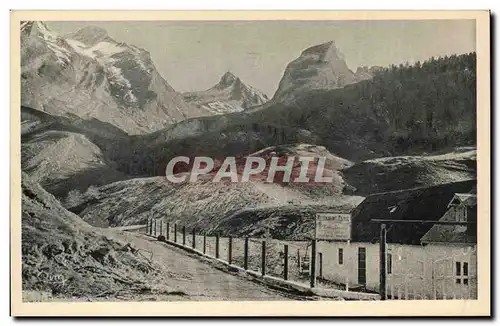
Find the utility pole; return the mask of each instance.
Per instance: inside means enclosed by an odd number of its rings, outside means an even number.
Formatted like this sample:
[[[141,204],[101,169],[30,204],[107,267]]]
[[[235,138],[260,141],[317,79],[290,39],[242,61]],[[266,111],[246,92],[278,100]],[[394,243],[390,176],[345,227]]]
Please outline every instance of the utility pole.
[[[380,227],[380,249],[379,247],[380,253],[380,286],[379,290],[381,298],[381,300],[386,300],[386,260],[387,255],[386,252],[386,224],[382,223]]]
[[[314,237],[311,244],[311,251],[310,272],[310,287],[313,288],[316,286],[316,266],[317,246],[317,215],[315,215],[314,226]]]

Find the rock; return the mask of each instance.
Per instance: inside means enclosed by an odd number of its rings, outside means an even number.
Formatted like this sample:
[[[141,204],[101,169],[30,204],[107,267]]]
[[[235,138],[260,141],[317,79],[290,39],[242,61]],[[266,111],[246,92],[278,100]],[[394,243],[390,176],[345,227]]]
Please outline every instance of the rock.
[[[95,259],[100,262],[104,262],[105,257],[109,254],[110,250],[109,248],[105,247],[99,247],[101,248],[91,251],[90,255]]]
[[[50,244],[48,245],[42,249],[42,253],[49,259],[60,254],[65,250],[58,245],[54,244]]]

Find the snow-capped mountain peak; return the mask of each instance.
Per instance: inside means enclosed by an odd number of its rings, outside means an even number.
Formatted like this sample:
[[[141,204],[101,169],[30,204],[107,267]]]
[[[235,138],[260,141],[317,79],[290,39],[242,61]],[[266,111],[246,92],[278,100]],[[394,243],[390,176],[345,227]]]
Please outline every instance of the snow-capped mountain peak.
[[[42,22],[22,22],[21,27],[21,57],[23,92],[21,97],[23,105],[58,115],[76,115],[85,119],[92,118],[111,123],[125,131],[134,134],[155,131],[168,125],[188,118],[209,115],[207,111],[188,105],[183,99],[160,75],[147,51],[138,47],[113,40],[104,29],[90,26],[62,37],[53,32]]]
[[[64,37],[67,39],[71,39],[90,46],[94,45],[102,41],[106,40],[108,37],[108,32],[104,29],[99,27],[93,26],[89,26],[79,30],[76,32],[68,34]]]
[[[44,42],[47,47],[55,57],[57,63],[64,66],[70,62],[71,52],[71,48],[67,42],[56,34],[51,32],[47,26],[42,21],[26,21],[21,23],[21,36],[22,44],[25,45],[28,43],[39,42]]]

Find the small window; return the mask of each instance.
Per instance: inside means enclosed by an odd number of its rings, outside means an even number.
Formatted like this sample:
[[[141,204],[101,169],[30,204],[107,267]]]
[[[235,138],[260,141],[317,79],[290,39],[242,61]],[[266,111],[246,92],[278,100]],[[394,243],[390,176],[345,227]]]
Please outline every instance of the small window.
[[[343,248],[339,248],[338,251],[338,264],[341,265],[343,264],[344,257],[343,256]]]
[[[387,272],[388,274],[392,274],[392,254],[387,254]]]
[[[468,262],[457,262],[455,263],[456,275],[456,284],[459,284],[468,285],[468,279],[469,273],[468,266]]]

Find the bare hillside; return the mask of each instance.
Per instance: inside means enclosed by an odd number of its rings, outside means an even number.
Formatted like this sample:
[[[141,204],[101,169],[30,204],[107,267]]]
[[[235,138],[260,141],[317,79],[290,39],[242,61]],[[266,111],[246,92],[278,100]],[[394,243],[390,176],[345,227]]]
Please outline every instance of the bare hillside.
[[[165,177],[139,178],[116,182],[99,188],[95,193],[85,195],[81,205],[69,208],[76,212],[92,225],[105,226],[131,225],[144,222],[148,217],[165,217],[168,221],[184,223],[188,227],[214,228],[222,219],[243,209],[262,207],[329,202],[341,196],[346,185],[338,171],[353,164],[352,163],[328,152],[324,147],[305,144],[288,144],[264,149],[249,156],[263,157],[267,164],[266,169],[259,174],[252,176],[248,182],[232,182],[228,177],[216,182],[212,182],[222,162],[217,163],[212,172],[202,177],[196,182],[185,182],[174,184],[167,181]],[[307,174],[311,176],[311,181],[306,183],[282,182],[281,176],[277,173],[273,182],[267,182],[268,169],[272,157],[285,158],[304,156],[316,158],[323,157],[327,159],[322,175],[332,177],[332,183],[316,183],[313,179],[317,167],[313,161]],[[237,160],[236,177],[240,180],[245,161],[244,157]],[[300,165],[293,167],[291,180],[300,173]],[[177,177],[189,173],[189,166],[185,170],[177,171]]]
[[[91,227],[79,217],[64,209],[56,199],[23,173],[22,181],[22,271],[23,291],[45,293],[52,297],[64,299],[77,298],[95,300],[99,298],[125,296],[152,293],[168,295],[169,293],[178,295],[183,293],[178,288],[168,286],[169,272],[164,267],[149,260],[151,253],[134,249],[123,236],[117,235],[110,237],[106,235],[106,231]]]
[[[436,155],[420,156],[407,156],[389,157],[364,161],[356,164],[343,170],[342,173],[347,183],[353,187],[348,193],[354,193],[359,195],[420,187],[425,187],[461,181],[471,180],[476,178],[476,151],[475,147],[463,147],[449,153]]]
[[[84,192],[91,186],[98,186],[128,178],[125,174],[117,170],[117,166],[106,154],[108,146],[113,144],[117,140],[127,135],[105,123],[92,120],[84,120],[77,118],[71,119],[52,116],[46,113],[29,108],[23,107],[21,111],[21,134],[22,138],[21,151],[21,166],[23,171],[29,174],[33,180],[40,183],[46,190],[60,198],[65,198],[69,191],[78,192]]]
[[[80,216],[92,225],[107,226],[132,225],[145,222],[147,218],[164,216],[173,221],[177,221],[187,225],[206,228],[215,220],[229,213],[247,207],[253,207],[267,203],[276,203],[280,199],[275,199],[263,192],[251,182],[240,183],[200,181],[196,183],[171,184],[163,177],[154,177],[150,178],[136,179],[117,182],[98,188],[98,193],[86,199],[87,203],[82,205],[83,211],[79,212]],[[78,206],[72,209],[78,210]]]
[[[225,217],[216,225],[215,229],[222,234],[238,237],[262,237],[285,240],[296,240],[313,239],[314,229],[314,218],[316,213],[323,211],[328,212],[335,211],[348,212],[357,206],[365,198],[354,196],[340,196],[327,201],[319,201],[309,203],[282,205],[245,209]]]
[[[208,261],[202,261],[196,257],[139,234],[110,228],[106,229],[92,227],[77,216],[63,208],[55,198],[44,190],[23,173],[22,180],[22,279],[23,301],[154,301],[257,300],[286,300],[290,298],[289,294],[272,289],[239,276],[217,269]]]

